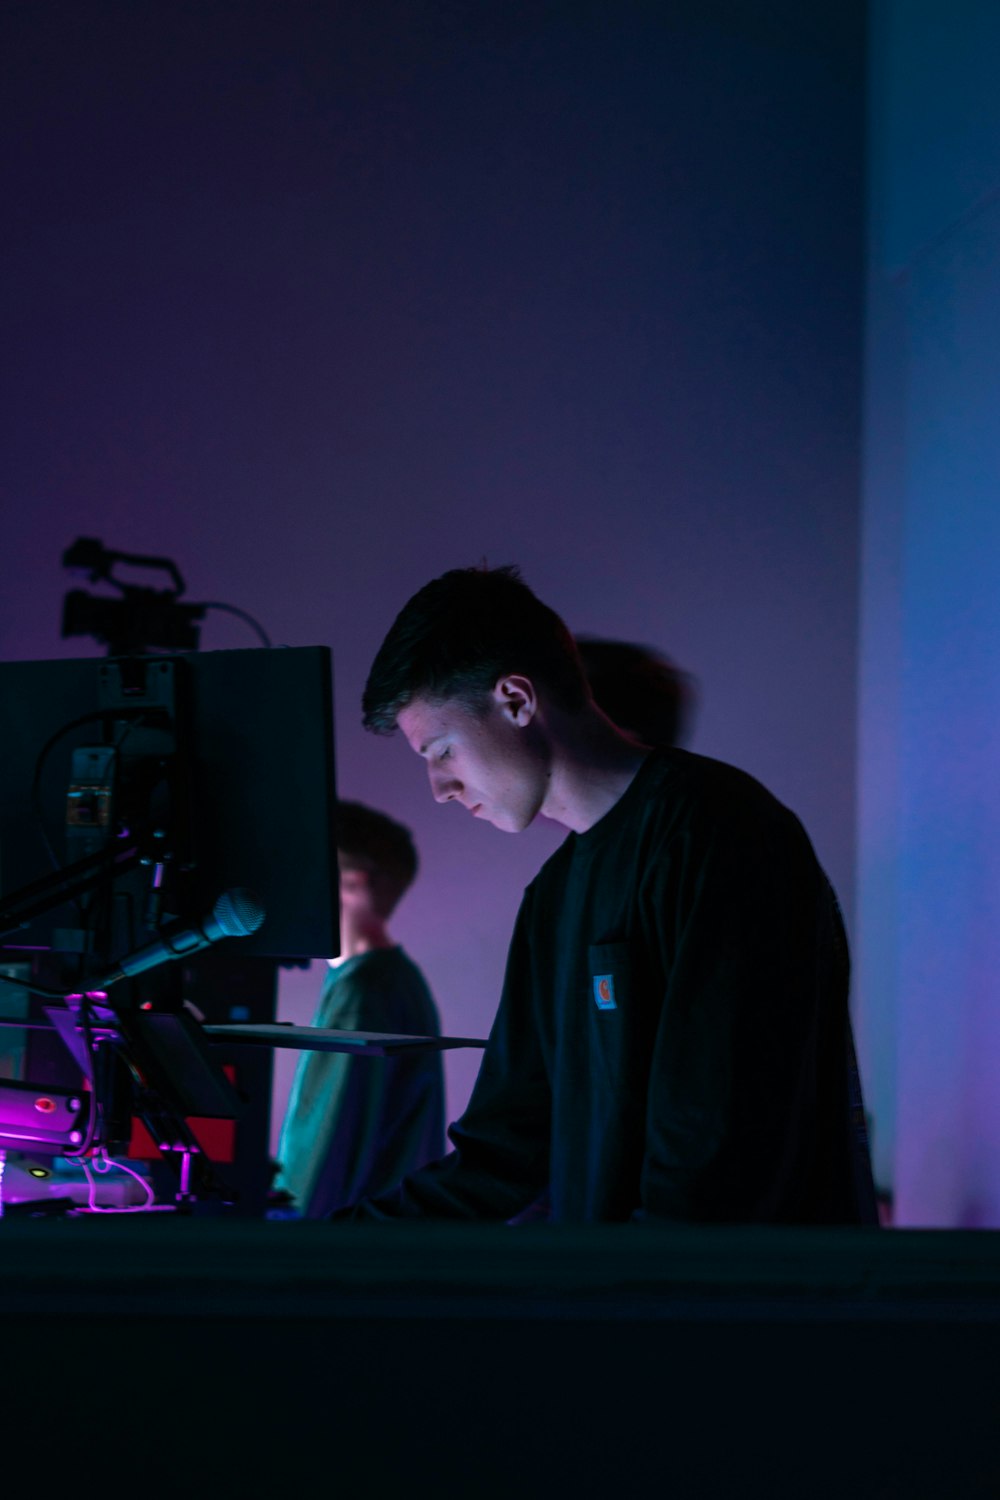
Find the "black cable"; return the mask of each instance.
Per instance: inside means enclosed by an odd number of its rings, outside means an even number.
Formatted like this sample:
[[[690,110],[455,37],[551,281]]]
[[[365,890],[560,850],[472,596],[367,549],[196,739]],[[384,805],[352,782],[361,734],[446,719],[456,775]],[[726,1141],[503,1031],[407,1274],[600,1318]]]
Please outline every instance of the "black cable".
[[[230,613],[242,619],[251,626],[264,646],[268,648],[272,648],[272,642],[266,631],[255,618],[246,611],[234,606],[224,603],[212,601],[200,603],[199,607],[205,610],[212,609]]]
[[[51,988],[39,985],[34,982],[16,978],[12,976],[0,973],[0,982],[7,983],[47,998],[60,1000],[64,1000],[71,996],[81,992],[77,990],[55,990]]]

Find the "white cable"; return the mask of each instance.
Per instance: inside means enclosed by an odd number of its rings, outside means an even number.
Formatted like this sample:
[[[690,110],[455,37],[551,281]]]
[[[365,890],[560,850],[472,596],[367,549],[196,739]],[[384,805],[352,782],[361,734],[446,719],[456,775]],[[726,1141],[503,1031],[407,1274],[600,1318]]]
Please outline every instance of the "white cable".
[[[118,1214],[147,1212],[155,1207],[155,1193],[146,1179],[139,1173],[124,1163],[109,1157],[105,1148],[100,1148],[90,1164],[82,1157],[80,1163],[88,1184],[88,1211],[95,1213]],[[102,1176],[107,1175],[112,1168],[117,1168],[135,1179],[143,1189],[146,1197],[142,1204],[125,1206],[99,1205],[96,1200],[97,1184],[93,1173]]]

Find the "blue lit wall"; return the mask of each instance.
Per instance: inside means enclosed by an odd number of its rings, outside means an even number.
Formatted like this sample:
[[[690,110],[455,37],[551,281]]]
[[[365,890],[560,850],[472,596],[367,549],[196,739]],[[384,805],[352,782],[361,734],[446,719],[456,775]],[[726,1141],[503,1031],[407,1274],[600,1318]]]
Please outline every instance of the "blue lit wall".
[[[947,5],[941,0],[885,0],[874,7],[871,67],[871,225],[860,715],[858,965],[866,1072],[876,1120],[878,1175],[894,1185],[900,1223],[1000,1226],[1000,732],[1000,101],[996,86],[1000,9],[982,0]]]

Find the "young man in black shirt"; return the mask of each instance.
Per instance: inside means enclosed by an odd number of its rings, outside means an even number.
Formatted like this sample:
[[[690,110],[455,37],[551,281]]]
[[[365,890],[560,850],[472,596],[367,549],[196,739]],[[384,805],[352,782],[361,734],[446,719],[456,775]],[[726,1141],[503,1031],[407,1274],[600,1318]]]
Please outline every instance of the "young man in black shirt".
[[[432,793],[505,831],[518,832],[540,814],[563,824],[569,836],[526,890],[513,936],[501,1003],[468,1110],[450,1132],[455,1149],[445,1159],[409,1176],[395,1192],[357,1204],[354,1217],[513,1218],[549,1186],[552,1220],[577,1222],[643,1219],[696,1222],[873,1223],[874,1204],[849,1022],[847,948],[837,901],[799,821],[756,781],[732,767],[675,749],[652,750],[617,730],[591,698],[571,635],[510,568],[453,570],[426,586],[404,607],[377,655],[364,696],[365,727],[384,734],[398,727],[426,763]]]

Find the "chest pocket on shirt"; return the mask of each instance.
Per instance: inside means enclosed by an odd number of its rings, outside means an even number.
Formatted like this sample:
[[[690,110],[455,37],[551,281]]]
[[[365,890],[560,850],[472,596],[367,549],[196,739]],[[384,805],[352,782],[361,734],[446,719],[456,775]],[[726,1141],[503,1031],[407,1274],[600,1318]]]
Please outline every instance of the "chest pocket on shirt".
[[[588,967],[591,983],[591,1001],[598,1011],[610,1012],[628,1006],[631,998],[630,947],[626,941],[588,946]]]
[[[605,1084],[617,1095],[621,1082],[622,1053],[624,1037],[630,1028],[634,982],[631,946],[626,942],[589,945],[588,952],[589,992],[587,998],[592,1054],[601,1059],[599,1071],[603,1071]]]

